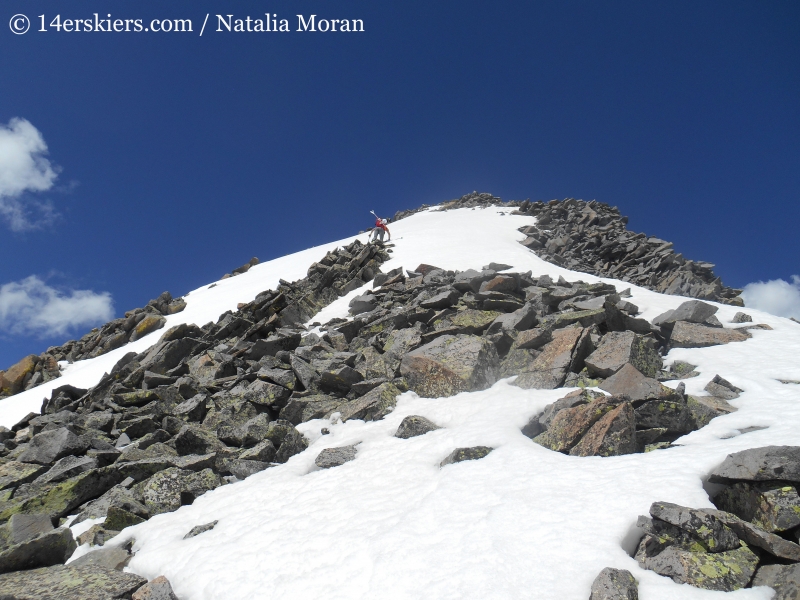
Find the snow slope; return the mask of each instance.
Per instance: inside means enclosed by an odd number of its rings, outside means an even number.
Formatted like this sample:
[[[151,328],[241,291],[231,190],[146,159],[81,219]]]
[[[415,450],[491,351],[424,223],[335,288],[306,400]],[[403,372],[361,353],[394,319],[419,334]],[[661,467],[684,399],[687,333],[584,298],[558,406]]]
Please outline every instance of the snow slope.
[[[488,390],[441,399],[421,399],[411,392],[402,395],[394,412],[381,421],[336,423],[318,419],[299,426],[311,442],[309,449],[280,465],[204,495],[193,504],[128,529],[111,544],[136,538],[130,570],[149,578],[165,574],[181,599],[519,599],[587,599],[592,579],[606,566],[629,569],[637,579],[642,600],[771,598],[768,587],[724,593],[696,589],[640,569],[628,553],[639,538],[633,524],[658,499],[696,507],[711,506],[702,479],[730,453],[766,444],[800,445],[800,385],[782,384],[777,379],[800,380],[800,324],[747,308],[755,322],[770,324],[774,331],[755,331],[749,341],[710,348],[672,350],[664,362],[680,359],[698,365],[700,377],[686,380],[687,392],[696,394],[717,373],[745,391],[733,404],[740,410],[680,439],[681,448],[610,458],[572,458],[544,449],[520,434],[520,428],[547,404],[565,395],[565,390],[521,390],[502,380]],[[491,208],[420,213],[391,225],[396,248],[384,271],[399,266],[411,269],[424,262],[448,269],[480,268],[491,261],[508,263],[516,270],[595,282],[599,278],[571,272],[543,261],[521,245],[518,227],[534,222],[532,218],[507,215],[509,209]],[[168,326],[191,321],[201,325],[284,280],[301,278],[310,264],[349,238],[255,266],[247,273],[189,293],[185,312],[168,317]],[[0,402],[0,423],[9,426],[29,411],[38,411],[43,397],[57,384],[92,385],[127,351],[141,351],[159,339],[159,331],[105,356],[69,366],[61,379]],[[632,292],[631,300],[648,320],[686,300],[604,279]],[[314,459],[323,448],[360,443],[356,460],[325,472],[314,467]],[[402,419],[411,413],[425,416],[444,428],[407,441],[392,437]],[[476,445],[496,447],[487,458],[439,468],[438,463],[456,447]],[[362,289],[336,301],[311,320],[324,322],[335,316],[346,316],[348,300]],[[216,528],[186,541],[181,538],[194,526],[219,519]],[[717,316],[726,325],[739,309],[721,304]],[[767,429],[739,434],[750,425]]]

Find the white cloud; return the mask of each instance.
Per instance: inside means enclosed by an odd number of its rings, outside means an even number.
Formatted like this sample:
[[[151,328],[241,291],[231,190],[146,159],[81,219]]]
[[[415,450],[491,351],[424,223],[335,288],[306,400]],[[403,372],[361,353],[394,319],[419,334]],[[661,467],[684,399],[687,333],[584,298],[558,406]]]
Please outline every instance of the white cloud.
[[[27,192],[41,192],[51,189],[60,170],[46,158],[47,146],[41,134],[29,121],[19,118],[12,118],[7,125],[0,124],[0,215],[13,231],[22,231],[37,228],[52,222],[56,215],[53,205],[49,202],[27,199],[22,196]]]
[[[800,318],[800,276],[793,275],[791,283],[781,279],[746,284],[742,294],[746,306],[773,314],[777,316]]]
[[[37,276],[30,276],[20,281],[8,283],[0,286],[0,331],[15,334],[47,336],[56,336],[63,335],[76,328],[86,327],[106,322],[113,318],[113,305],[111,295],[107,292],[96,293],[90,290],[69,290],[64,292],[48,285]]]

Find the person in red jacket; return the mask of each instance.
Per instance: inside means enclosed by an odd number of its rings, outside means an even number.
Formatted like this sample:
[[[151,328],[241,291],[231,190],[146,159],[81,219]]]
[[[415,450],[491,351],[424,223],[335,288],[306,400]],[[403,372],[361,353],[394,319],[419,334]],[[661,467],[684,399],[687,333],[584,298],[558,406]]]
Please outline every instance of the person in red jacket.
[[[391,234],[387,226],[387,219],[382,219],[376,215],[376,221],[375,226],[372,232],[372,238],[383,243],[384,233],[388,234],[388,241],[391,241]]]

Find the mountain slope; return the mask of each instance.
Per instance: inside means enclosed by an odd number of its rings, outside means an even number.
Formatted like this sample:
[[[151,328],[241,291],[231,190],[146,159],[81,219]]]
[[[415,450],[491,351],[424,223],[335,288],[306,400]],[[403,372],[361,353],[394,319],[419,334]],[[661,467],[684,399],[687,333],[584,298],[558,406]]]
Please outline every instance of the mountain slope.
[[[800,325],[748,309],[755,321],[769,325],[773,331],[755,330],[746,342],[706,348],[673,348],[664,363],[682,360],[697,366],[698,377],[684,380],[687,393],[703,395],[703,387],[717,373],[745,391],[731,403],[739,409],[677,440],[670,450],[603,458],[566,456],[533,443],[520,432],[531,417],[565,394],[565,390],[524,390],[503,379],[488,389],[439,399],[421,398],[411,391],[400,396],[395,411],[374,422],[316,419],[297,426],[311,445],[285,463],[200,496],[193,504],[125,530],[111,545],[136,538],[130,569],[149,578],[166,574],[180,598],[587,598],[593,577],[605,566],[629,569],[639,581],[640,598],[717,598],[720,594],[690,587],[641,569],[629,555],[637,541],[636,519],[657,499],[695,507],[711,506],[702,479],[731,452],[771,444],[799,445],[800,386],[779,381],[800,380]],[[515,271],[588,282],[604,281],[631,290],[630,302],[640,307],[640,317],[649,320],[685,301],[618,281],[574,272],[546,262],[518,243],[526,237],[517,230],[536,221],[502,206],[446,211],[422,211],[390,225],[396,247],[382,271],[428,263],[449,270],[479,269],[490,262],[505,263]],[[185,311],[168,317],[167,328],[180,323],[203,324],[285,280],[303,277],[309,265],[330,249],[352,242],[351,238],[255,266],[247,273],[189,293]],[[30,411],[38,411],[43,397],[59,385],[93,386],[125,353],[145,351],[164,332],[157,332],[106,355],[68,366],[60,379],[0,402],[0,423],[10,426]],[[356,461],[322,471],[313,465],[321,449],[358,444]],[[406,415],[423,415],[443,428],[407,441],[393,436]],[[439,463],[455,448],[481,445],[495,448],[488,457],[439,469]],[[334,318],[347,318],[349,301],[373,286],[369,283],[330,304],[309,321],[325,323]],[[731,598],[769,598],[767,588],[732,592]],[[727,326],[739,308],[720,304],[716,316]],[[217,520],[215,529],[184,541],[191,528]],[[751,426],[767,428],[740,433]]]

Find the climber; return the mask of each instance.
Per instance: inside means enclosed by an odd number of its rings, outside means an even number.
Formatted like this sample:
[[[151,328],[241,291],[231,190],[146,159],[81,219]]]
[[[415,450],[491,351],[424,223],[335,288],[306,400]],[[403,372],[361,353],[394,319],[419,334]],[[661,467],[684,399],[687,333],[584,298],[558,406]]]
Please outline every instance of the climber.
[[[391,234],[387,226],[387,220],[379,218],[372,210],[371,212],[376,218],[375,226],[371,233],[370,238],[383,243],[384,233],[388,234],[388,241],[391,241]]]

